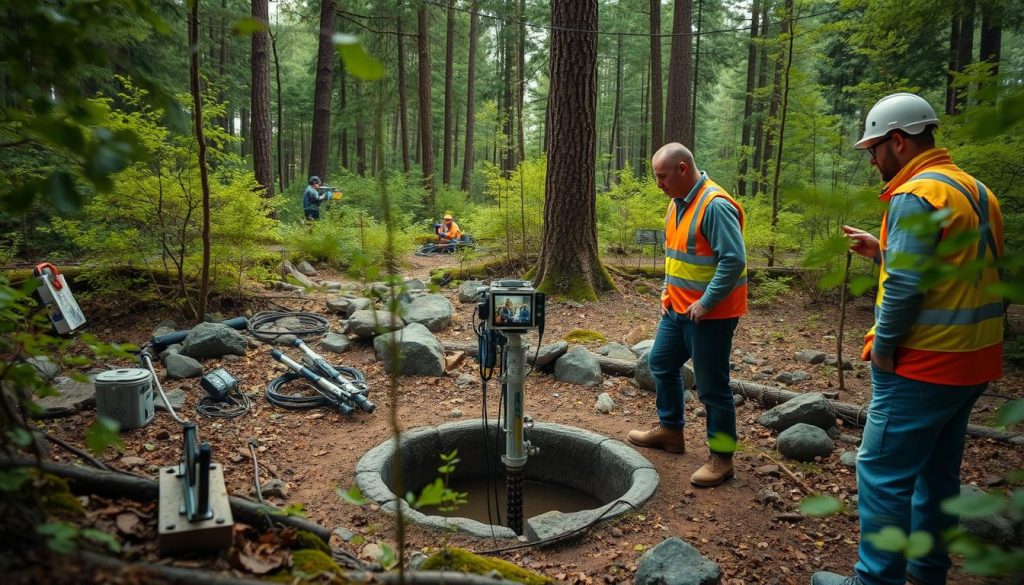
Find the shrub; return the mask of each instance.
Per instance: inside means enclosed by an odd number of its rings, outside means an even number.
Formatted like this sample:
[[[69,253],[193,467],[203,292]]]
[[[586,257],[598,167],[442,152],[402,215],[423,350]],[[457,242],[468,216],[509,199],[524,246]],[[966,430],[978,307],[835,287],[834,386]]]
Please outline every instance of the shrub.
[[[786,277],[770,278],[766,277],[755,285],[750,292],[751,303],[755,306],[764,306],[772,303],[776,301],[789,293],[792,277]]]

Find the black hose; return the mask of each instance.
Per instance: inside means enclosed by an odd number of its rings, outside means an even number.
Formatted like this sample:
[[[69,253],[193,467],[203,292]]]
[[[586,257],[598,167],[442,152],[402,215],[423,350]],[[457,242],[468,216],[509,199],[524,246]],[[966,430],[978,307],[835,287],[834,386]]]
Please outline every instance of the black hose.
[[[306,312],[262,311],[253,316],[249,323],[249,332],[260,341],[273,342],[283,335],[293,335],[301,337],[326,333],[329,329],[329,323],[326,317],[316,313]],[[289,317],[296,318],[302,326],[295,328],[289,328],[278,331],[271,331],[265,330],[280,320]]]

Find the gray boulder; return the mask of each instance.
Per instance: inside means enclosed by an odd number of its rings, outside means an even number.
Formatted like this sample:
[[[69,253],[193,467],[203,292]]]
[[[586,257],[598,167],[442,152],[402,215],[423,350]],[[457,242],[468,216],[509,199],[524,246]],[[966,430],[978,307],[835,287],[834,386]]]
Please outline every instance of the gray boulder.
[[[564,355],[556,360],[555,367],[555,376],[557,380],[577,384],[591,386],[600,384],[602,380],[600,364],[595,356],[583,346],[574,346]]]
[[[184,342],[181,353],[187,356],[198,359],[209,358],[216,358],[231,354],[242,356],[246,353],[247,343],[245,338],[239,331],[220,323],[204,323],[197,325],[190,330]]]
[[[54,380],[53,387],[58,391],[59,395],[40,398],[35,402],[42,408],[40,413],[33,415],[39,418],[46,419],[70,416],[85,408],[95,406],[95,385],[91,380],[87,382],[79,382],[67,377],[59,377]]]
[[[637,360],[634,377],[638,385],[643,389],[651,392],[655,392],[655,382],[651,372],[647,357],[646,357]],[[683,379],[683,385],[684,389],[693,387],[695,383],[695,377],[692,369],[690,365],[685,365],[680,368],[680,373]]]
[[[373,305],[373,301],[369,298],[363,297],[351,298],[345,310],[344,314],[346,319],[351,318],[354,313],[358,311],[372,309]]]
[[[447,328],[451,322],[454,311],[454,306],[445,296],[438,294],[427,294],[413,298],[411,303],[405,306],[404,320],[408,323],[420,323],[433,332],[441,331]]]
[[[342,353],[351,348],[351,342],[349,338],[343,334],[330,332],[324,335],[320,342],[320,346],[326,351],[329,351],[335,353]]]
[[[179,411],[185,406],[186,394],[184,390],[180,389],[171,389],[164,392],[170,405],[175,411]],[[154,396],[154,405],[157,410],[166,411],[167,408],[156,389],[154,388],[153,392]]]
[[[605,392],[600,394],[597,398],[595,406],[595,411],[599,413],[606,414],[610,414],[616,405],[608,393]]]
[[[173,354],[181,353],[183,345],[179,343],[175,343],[168,346],[162,350],[159,354],[159,358],[161,362],[165,361],[168,355]]]
[[[796,424],[803,423],[819,427],[825,431],[835,425],[836,411],[829,401],[819,391],[800,395],[767,411],[757,418],[756,422],[772,430],[783,431]]]
[[[960,522],[961,527],[968,533],[984,541],[1005,547],[1019,546],[1024,540],[1024,526],[1020,521],[1016,521],[1005,513],[995,514],[973,518],[961,517]],[[962,484],[960,490],[960,495],[975,495],[985,493],[981,488],[967,484]]]
[[[423,281],[414,278],[410,278],[405,280],[405,286],[406,290],[411,291],[422,291],[426,290],[426,285]]]
[[[176,332],[178,327],[176,322],[172,320],[164,320],[157,325],[152,334],[152,337],[157,337]]]
[[[374,339],[374,348],[377,359],[383,362],[387,370],[392,370],[390,343],[396,343],[399,362],[397,369],[399,375],[441,376],[445,375],[444,350],[439,340],[421,323],[412,323],[401,330],[381,335]]]
[[[795,358],[799,361],[813,365],[823,363],[826,358],[826,353],[819,350],[805,349],[796,353]]]
[[[471,281],[465,281],[459,285],[459,302],[463,304],[470,303],[475,303],[479,300],[476,295],[477,289],[486,285],[481,281],[469,280]]]
[[[332,313],[345,315],[352,299],[342,296],[326,300],[326,309]]]
[[[355,334],[359,339],[370,339],[383,332],[399,330],[406,326],[402,318],[388,311],[370,309],[355,311],[345,325],[344,334]]]
[[[168,355],[164,362],[166,369],[167,377],[174,379],[182,379],[193,378],[201,376],[203,372],[203,368],[200,362],[195,359],[188,356],[176,353],[173,353]]]
[[[824,363],[831,366],[837,366],[838,360],[836,356],[830,355],[825,358]],[[843,369],[848,371],[853,370],[853,365],[852,361],[844,357],[843,360]]]
[[[640,558],[634,580],[634,585],[719,585],[721,577],[721,569],[716,563],[704,557],[693,546],[678,538],[674,537],[665,540],[644,553]]]
[[[307,261],[303,260],[295,268],[305,276],[315,276],[317,273],[316,269]]]
[[[640,358],[645,358],[650,351],[654,344],[654,339],[646,339],[634,345],[630,348],[633,353]]]
[[[858,455],[857,451],[845,451],[840,454],[840,461],[843,466],[850,468],[855,468],[857,463]]]
[[[28,357],[25,361],[33,367],[38,373],[41,379],[48,383],[52,382],[61,372],[61,365],[47,356]]]
[[[782,372],[775,376],[774,380],[786,385],[790,385],[809,379],[810,376],[805,372],[800,370],[798,370],[791,372]]]
[[[637,359],[636,354],[629,348],[622,344],[614,342],[611,342],[597,349],[594,353],[613,359],[625,361],[633,361]]]
[[[568,343],[564,341],[560,341],[555,343],[540,346],[535,363],[535,368],[543,368],[553,363],[568,351]]]
[[[797,423],[784,431],[778,436],[777,447],[779,452],[786,457],[800,461],[812,461],[817,457],[827,457],[834,448],[834,443],[824,430],[819,427],[802,423]]]

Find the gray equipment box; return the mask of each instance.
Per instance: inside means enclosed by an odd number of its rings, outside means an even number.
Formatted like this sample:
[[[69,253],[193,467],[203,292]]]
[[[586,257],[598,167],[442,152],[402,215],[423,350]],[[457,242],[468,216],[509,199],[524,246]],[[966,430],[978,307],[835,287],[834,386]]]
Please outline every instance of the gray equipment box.
[[[151,373],[147,370],[140,368],[121,368],[103,372],[97,375],[95,379],[97,414],[115,420],[119,423],[122,430],[139,428],[148,424],[154,418],[154,404]]]

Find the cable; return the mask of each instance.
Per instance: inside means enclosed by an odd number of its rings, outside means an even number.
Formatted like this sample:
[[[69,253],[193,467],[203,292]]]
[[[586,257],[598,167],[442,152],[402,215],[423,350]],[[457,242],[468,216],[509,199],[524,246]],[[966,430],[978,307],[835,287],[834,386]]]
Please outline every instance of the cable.
[[[252,404],[250,397],[240,390],[236,390],[228,394],[225,402],[219,402],[208,396],[203,397],[197,405],[196,409],[199,414],[208,418],[217,418],[226,419],[235,418],[246,414],[251,410]]]
[[[567,533],[532,542],[495,549],[480,551],[470,551],[474,554],[481,555],[491,555],[518,549],[535,547],[565,539],[575,534],[591,528],[604,518],[607,514],[613,510],[617,504],[625,504],[631,508],[636,512],[640,512],[631,502],[621,499],[611,503],[605,511],[590,522]]]
[[[249,329],[251,334],[262,341],[269,342],[274,342],[281,336],[290,334],[299,337],[326,333],[329,329],[329,323],[326,317],[316,313],[304,312],[270,311],[264,311],[256,314],[250,320]],[[267,328],[278,321],[289,317],[297,319],[301,325],[296,328],[289,328],[275,327],[280,331],[268,331]]]
[[[157,389],[161,399],[170,414],[175,421],[184,426],[187,422],[178,416],[176,412],[171,406],[163,390],[158,377],[153,367],[152,361],[152,357],[148,351],[150,344],[144,344],[140,352],[140,359],[150,372],[152,377],[153,382]]]

